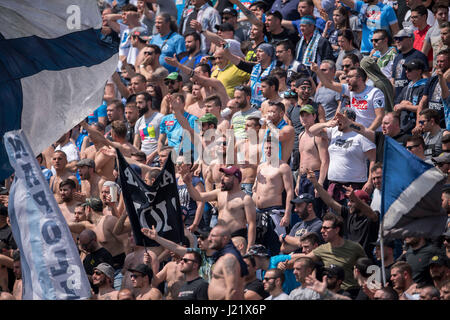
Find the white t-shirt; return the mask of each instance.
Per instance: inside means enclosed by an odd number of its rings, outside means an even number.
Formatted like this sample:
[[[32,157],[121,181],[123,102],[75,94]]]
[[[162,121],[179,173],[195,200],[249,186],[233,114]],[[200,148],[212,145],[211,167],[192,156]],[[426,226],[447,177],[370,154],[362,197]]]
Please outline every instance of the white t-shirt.
[[[127,62],[130,64],[134,64],[136,58],[138,53],[138,49],[133,47],[132,48],[130,37],[129,35],[131,30],[128,26],[119,22],[120,28],[120,39],[119,52],[119,56],[123,56],[122,55],[127,57]],[[118,65],[118,69],[119,71],[122,65],[122,64],[119,58]],[[147,25],[141,23],[141,27],[145,28],[146,30],[148,29]]]
[[[353,131],[347,132],[346,133],[339,131],[337,127],[333,128],[327,128],[327,134],[330,142],[328,148],[330,159],[328,174],[328,179],[331,181],[344,182],[352,182],[365,183],[367,180],[367,158],[364,153],[372,149],[376,149],[376,145],[363,136]]]
[[[264,299],[266,300],[290,300],[289,295],[287,295],[287,294],[283,292],[284,293],[279,294],[278,296],[274,297],[271,295],[268,297]]]
[[[163,114],[156,112],[146,119],[144,115],[138,119],[135,125],[135,134],[139,134],[141,138],[141,151],[144,152],[147,156],[153,152],[157,149],[159,135],[160,133],[160,126],[161,120],[164,116]]]
[[[375,118],[376,118],[375,109],[385,107],[385,98],[383,93],[380,89],[370,86],[366,85],[364,91],[360,93],[356,93],[349,90],[348,84],[343,84],[341,94],[350,97],[351,108],[355,111],[356,115],[356,122],[360,123],[367,128],[371,125]],[[381,126],[376,129],[376,131],[381,131]]]

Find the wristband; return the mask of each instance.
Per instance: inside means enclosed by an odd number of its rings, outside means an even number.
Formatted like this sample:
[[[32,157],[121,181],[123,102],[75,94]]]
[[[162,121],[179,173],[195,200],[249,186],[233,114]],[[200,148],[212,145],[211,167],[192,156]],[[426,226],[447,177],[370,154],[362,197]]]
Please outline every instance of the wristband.
[[[285,237],[286,239],[287,234],[283,234],[282,237],[282,241],[285,242]]]

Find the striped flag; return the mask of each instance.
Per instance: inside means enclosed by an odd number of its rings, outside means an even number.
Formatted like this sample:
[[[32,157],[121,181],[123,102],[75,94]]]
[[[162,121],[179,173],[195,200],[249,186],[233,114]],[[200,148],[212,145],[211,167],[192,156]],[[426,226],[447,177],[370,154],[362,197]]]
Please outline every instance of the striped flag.
[[[62,214],[35,158],[23,131],[19,130],[6,133],[3,139],[11,165],[15,170],[15,179],[10,191],[8,209],[13,235],[20,251],[22,276],[22,300],[71,300],[86,299],[90,297],[90,284],[71,233],[65,219]]]
[[[385,136],[381,209],[381,219],[383,219],[384,236],[389,238],[403,238],[407,236],[424,237],[432,238],[441,235],[445,230],[447,218],[447,214],[441,207],[441,191],[447,177],[438,169],[422,160],[408,151],[392,138]]]
[[[0,76],[0,137],[7,131],[22,129],[29,140],[35,156],[41,152],[78,123],[101,104],[105,84],[116,68],[118,59],[118,41],[113,41],[101,34],[102,19],[95,0],[47,0],[43,1],[27,0],[0,0]],[[0,143],[0,179],[4,179],[13,172],[8,160],[3,143]]]

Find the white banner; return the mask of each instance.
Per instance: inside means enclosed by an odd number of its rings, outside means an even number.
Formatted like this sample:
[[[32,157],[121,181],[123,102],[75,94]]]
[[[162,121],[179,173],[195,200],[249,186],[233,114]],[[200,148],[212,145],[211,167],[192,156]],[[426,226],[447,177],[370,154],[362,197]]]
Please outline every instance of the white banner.
[[[90,285],[75,244],[67,224],[34,156],[31,148],[22,130],[7,132],[4,137],[4,142],[10,162],[15,171],[15,178],[10,191],[9,204],[9,214],[14,238],[20,250],[23,285],[23,300],[69,300],[86,299],[91,296]]]

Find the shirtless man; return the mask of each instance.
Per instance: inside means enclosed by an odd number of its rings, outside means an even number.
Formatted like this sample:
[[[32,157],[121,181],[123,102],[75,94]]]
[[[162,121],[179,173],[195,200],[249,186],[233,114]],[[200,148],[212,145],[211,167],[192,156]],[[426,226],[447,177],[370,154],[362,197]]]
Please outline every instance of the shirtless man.
[[[165,281],[167,285],[167,291],[165,297],[166,300],[174,300],[178,297],[179,291],[183,284],[185,283],[184,276],[180,269],[181,268],[180,263],[181,257],[172,252],[171,251],[172,260],[165,265],[164,267],[155,277],[153,284],[155,286],[159,285],[161,282]]]
[[[255,205],[251,197],[243,192],[240,185],[242,178],[242,174],[240,170],[237,166],[228,166],[230,167],[218,169],[222,173],[220,189],[215,189],[208,192],[200,193],[192,184],[192,174],[187,171],[183,173],[183,180],[186,184],[190,196],[196,201],[217,201],[218,205],[218,221],[222,221],[226,223],[231,233],[231,237],[238,236],[242,236],[248,240],[247,250],[255,243],[256,233],[256,216]]]
[[[277,233],[285,231],[283,227],[289,226],[291,215],[292,205],[291,201],[293,198],[294,192],[292,172],[289,165],[285,162],[277,159],[279,161],[279,165],[274,165],[271,159],[272,155],[272,145],[270,135],[264,145],[264,150],[267,161],[263,162],[258,166],[256,180],[253,189],[253,199],[256,205],[256,209],[257,213],[269,212],[276,225],[276,231]],[[282,195],[282,190],[286,191],[285,207],[282,206],[283,202]],[[281,211],[285,208],[284,216],[280,219],[279,212],[273,212],[273,210],[277,210]]]
[[[89,125],[84,121],[80,124],[87,130],[90,135],[92,141],[96,141],[100,144],[106,146],[110,146],[114,148],[118,148],[125,157],[131,158],[131,154],[140,151],[130,143],[129,143],[126,138],[127,129],[125,123],[120,120],[116,120],[112,122],[111,127],[112,127],[111,134],[113,141],[107,139],[98,131]]]
[[[162,295],[160,291],[156,288],[152,286],[153,270],[145,264],[140,264],[135,267],[127,270],[131,272],[130,276],[132,281],[133,287],[140,291],[136,294],[136,300],[162,300]]]
[[[222,118],[221,113],[222,106],[220,97],[216,94],[213,94],[208,96],[203,100],[204,102],[205,113],[210,113],[214,115],[218,119],[217,130],[220,134],[226,134],[226,130],[230,128],[230,124],[228,120]]]
[[[98,140],[94,139],[93,144],[80,153],[80,159],[91,159],[95,161],[95,169],[97,174],[101,176],[105,180],[114,180],[113,172],[115,164],[115,158],[105,155],[102,150],[106,148]],[[104,131],[104,125],[97,123],[91,125],[92,127],[103,135]],[[87,136],[91,137],[90,132]]]
[[[83,159],[78,162],[77,165],[78,170],[81,181],[81,193],[85,198],[96,197],[100,197],[100,191],[104,181],[95,171],[95,161],[91,159]]]
[[[317,192],[311,182],[306,178],[308,169],[314,170],[319,183],[322,187],[327,175],[329,162],[328,145],[328,138],[324,135],[314,136],[309,132],[309,128],[315,123],[317,116],[315,109],[310,105],[306,104],[300,108],[300,120],[305,129],[299,136],[299,149],[300,155],[299,176],[295,190],[295,194],[299,195],[305,193],[318,196]]]
[[[203,99],[201,92],[202,87],[198,84],[194,83],[192,87],[192,91],[193,103],[186,107],[185,111],[199,118],[201,118],[205,113],[205,107]]]
[[[294,127],[290,125],[283,119],[285,110],[284,104],[280,102],[269,102],[266,111],[266,127],[265,138],[269,136],[273,136],[278,141],[279,148],[278,155],[278,159],[280,159],[284,162],[288,163],[293,149],[295,138],[295,132]],[[263,162],[265,157],[263,155]],[[263,143],[264,146],[264,140]]]
[[[102,211],[103,209],[103,202],[98,198],[87,198],[86,201],[85,208],[88,221],[76,222],[69,224],[69,229],[75,233],[81,233],[83,230],[88,229],[94,231],[97,236],[97,239],[100,245],[110,252],[113,257],[114,264],[113,265],[114,269],[122,269],[125,257],[124,248],[122,239],[114,234],[113,230],[118,218],[111,215],[104,216]]]
[[[70,179],[74,181],[76,185],[78,185],[78,181],[71,171],[66,170],[67,160],[66,154],[62,151],[54,151],[51,161],[54,168],[57,173],[50,178],[50,188],[54,195],[57,202],[62,204],[62,200],[59,193],[60,187],[60,183],[66,179]]]
[[[210,241],[210,248],[218,251],[219,257],[216,262],[212,267],[212,277],[209,284],[208,291],[208,298],[211,300],[244,300],[244,286],[245,282],[244,278],[248,273],[245,262],[243,262],[241,255],[232,244],[230,231],[226,228],[224,224],[220,223],[211,230],[208,240]]]
[[[74,216],[75,208],[79,202],[73,198],[73,194],[76,190],[76,184],[70,179],[66,179],[60,183],[60,197],[63,203],[58,204],[61,211],[67,223],[74,222]]]
[[[262,117],[266,117],[267,115],[267,109],[269,105],[270,102],[282,102],[282,98],[278,95],[279,83],[278,79],[274,76],[268,76],[262,79],[261,80],[261,91],[264,98],[266,98],[261,105],[261,109]]]
[[[123,211],[124,207],[119,210],[119,198],[120,197],[118,184],[113,181],[105,181],[101,188],[101,192],[100,197],[104,205],[103,211],[103,215],[111,215],[115,216],[119,218],[122,211]],[[111,186],[116,186],[117,190],[118,190],[117,195],[117,199],[118,201],[114,202],[111,202],[111,196],[110,191]]]
[[[235,146],[236,163],[238,164],[242,173],[242,181],[241,186],[243,191],[252,197],[252,190],[256,177],[257,168],[261,158],[260,152],[261,146],[259,142],[261,138],[259,135],[262,131],[260,131],[261,128],[260,119],[255,117],[250,117],[246,119],[245,126],[246,138],[238,140]]]
[[[94,268],[94,272],[92,278],[93,285],[97,287],[99,291],[95,298],[98,300],[117,300],[118,296],[118,291],[113,288],[114,276],[114,268],[107,263],[101,263]]]

